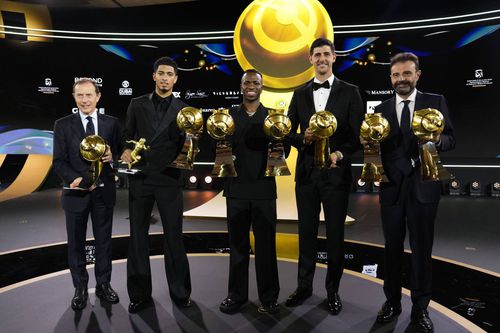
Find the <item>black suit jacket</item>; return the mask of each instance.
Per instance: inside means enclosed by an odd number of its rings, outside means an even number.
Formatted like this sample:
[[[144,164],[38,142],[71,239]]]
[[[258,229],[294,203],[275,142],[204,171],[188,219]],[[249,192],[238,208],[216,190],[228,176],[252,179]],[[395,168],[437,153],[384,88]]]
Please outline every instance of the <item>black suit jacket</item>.
[[[403,179],[408,176],[413,171],[411,160],[418,161],[419,157],[417,137],[413,135],[408,150],[405,150],[400,133],[400,129],[397,117],[395,97],[392,97],[376,107],[374,112],[380,112],[388,120],[390,127],[390,132],[387,138],[381,142],[381,154],[384,170],[389,179],[389,183],[381,183],[379,196],[381,205],[390,205],[395,203],[398,199]],[[414,111],[426,108],[433,108],[439,110],[443,115],[445,123],[445,127],[441,135],[440,142],[437,146],[438,151],[447,151],[455,147],[455,139],[453,133],[453,128],[444,96],[435,94],[425,93],[417,91]],[[419,201],[423,203],[439,202],[441,191],[441,183],[433,181],[422,181],[420,170],[420,164],[416,163],[416,171],[418,175],[414,177],[416,196]]]
[[[53,165],[56,172],[63,181],[63,186],[68,187],[73,180],[79,177],[83,177],[83,183],[89,183],[89,175],[88,171],[91,163],[85,160],[81,155],[79,149],[81,141],[85,138],[85,134],[80,115],[76,113],[57,120],[54,126],[54,140]],[[103,138],[110,147],[115,161],[121,150],[121,135],[119,123],[117,118],[108,115],[98,114],[98,135]],[[110,163],[105,163],[100,176],[101,181],[104,183],[103,198],[106,205],[111,206],[115,205],[116,195],[116,189],[114,177]],[[62,200],[63,208],[69,210],[79,210],[82,203],[77,200],[81,197],[85,197],[86,191],[70,190],[64,190]]]
[[[152,93],[132,99],[128,108],[125,128],[124,133],[124,146],[133,150],[133,145],[125,142],[128,140],[137,140],[141,138],[145,138],[150,150],[141,152],[142,159],[139,163],[133,166],[143,170],[145,175],[144,182],[146,184],[165,186],[175,186],[182,185],[181,170],[167,167],[171,162],[175,160],[182,147],[184,142],[185,134],[178,129],[176,122],[176,118],[179,111],[188,105],[173,96],[170,106],[160,121],[157,114],[152,101]]]
[[[244,199],[273,199],[277,198],[275,177],[265,177],[268,147],[270,140],[265,134],[263,128],[264,120],[268,114],[268,109],[261,104],[254,115],[250,118],[246,113],[245,108],[241,106],[230,108],[230,113],[235,124],[235,132],[231,139],[233,154],[236,158],[234,162],[236,171],[239,176],[225,178],[224,191],[224,196],[231,198]]]
[[[325,109],[333,113],[337,120],[337,130],[329,139],[330,151],[339,151],[343,154],[343,158],[337,165],[339,167],[323,171],[328,173],[328,180],[339,189],[349,191],[352,183],[351,162],[351,155],[361,147],[359,140],[359,131],[364,116],[362,100],[357,86],[350,84],[335,77]],[[312,80],[294,92],[288,112],[292,125],[290,137],[291,144],[298,149],[295,180],[298,184],[306,182],[311,173],[314,162],[314,143],[310,145],[303,145],[304,132],[309,126],[309,121],[312,115],[316,112],[313,97]],[[300,126],[300,133],[296,133]]]

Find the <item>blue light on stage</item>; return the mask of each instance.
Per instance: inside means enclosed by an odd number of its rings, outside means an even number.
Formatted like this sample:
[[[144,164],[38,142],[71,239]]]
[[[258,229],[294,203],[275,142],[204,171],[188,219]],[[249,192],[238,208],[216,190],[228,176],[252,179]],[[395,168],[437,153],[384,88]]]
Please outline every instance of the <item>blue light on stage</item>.
[[[53,131],[45,131],[34,129],[18,129],[6,132],[0,134],[0,154],[29,154],[52,155],[53,151]]]
[[[467,34],[459,40],[456,46],[458,48],[473,42],[477,40],[494,32],[500,28],[500,25],[490,25],[492,26],[487,26],[476,28],[472,30]]]
[[[133,60],[132,56],[124,47],[116,45],[106,44],[104,44],[98,45],[106,51],[114,54],[127,60],[131,61]]]

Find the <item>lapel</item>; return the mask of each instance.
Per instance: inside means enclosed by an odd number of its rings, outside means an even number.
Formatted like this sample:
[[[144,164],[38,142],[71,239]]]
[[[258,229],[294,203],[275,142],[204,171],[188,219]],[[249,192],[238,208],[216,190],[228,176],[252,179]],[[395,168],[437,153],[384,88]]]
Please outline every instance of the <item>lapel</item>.
[[[178,102],[176,98],[172,96],[172,100],[166,112],[168,113],[162,118],[163,119],[159,123],[151,140],[152,141],[154,141],[163,131],[168,130],[168,128],[171,123],[177,116],[179,109]],[[154,109],[153,112],[154,116],[156,117],[155,113]]]
[[[394,95],[389,101],[388,103],[387,114],[383,114],[384,117],[388,120],[391,131],[390,130],[391,135],[398,135],[399,133],[399,123],[397,118],[396,107],[395,102],[396,104],[396,99]]]
[[[108,123],[103,115],[98,113],[97,116],[98,126],[98,131],[97,135],[98,135],[103,138],[105,138],[105,137],[108,132]]]
[[[308,82],[305,88],[305,101],[307,106],[308,106],[307,110],[303,110],[307,113],[307,117],[303,119],[308,119],[316,112],[315,107],[313,94],[313,90],[312,86],[313,80],[312,80]]]
[[[417,93],[415,99],[415,106],[414,111],[420,110],[426,107],[423,103],[423,94],[419,91],[417,89]]]
[[[339,95],[338,92],[340,88],[340,83],[339,79],[335,76],[332,86],[327,102],[325,111],[326,110],[332,113],[332,114],[336,114],[333,112],[336,110],[334,106],[335,105],[337,101],[334,97],[335,95]]]
[[[158,125],[158,123],[156,113],[152,99],[153,93],[149,94],[147,99],[143,102],[142,106],[145,111],[145,116],[147,119],[146,123],[152,125],[150,126],[154,129],[152,130],[155,131]]]
[[[78,112],[74,114],[71,121],[72,133],[76,134],[79,141],[80,142],[84,139],[85,135],[85,133],[81,119],[79,114]]]

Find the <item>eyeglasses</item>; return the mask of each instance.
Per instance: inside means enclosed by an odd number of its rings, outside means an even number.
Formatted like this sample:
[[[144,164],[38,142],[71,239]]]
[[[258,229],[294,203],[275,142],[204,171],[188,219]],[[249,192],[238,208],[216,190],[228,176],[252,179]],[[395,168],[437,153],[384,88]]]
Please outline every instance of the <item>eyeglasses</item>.
[[[402,73],[392,73],[391,72],[390,77],[396,80],[400,79],[401,77],[405,79],[412,78],[410,77],[414,76],[414,73],[409,71],[406,71],[401,74]]]

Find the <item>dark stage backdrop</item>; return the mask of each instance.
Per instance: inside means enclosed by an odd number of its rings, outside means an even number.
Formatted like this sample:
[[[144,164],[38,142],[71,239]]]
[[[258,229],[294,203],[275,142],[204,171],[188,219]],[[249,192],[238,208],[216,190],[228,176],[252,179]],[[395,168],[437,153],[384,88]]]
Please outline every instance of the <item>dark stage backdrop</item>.
[[[101,87],[102,97],[98,106],[104,112],[124,120],[130,98],[153,91],[152,64],[157,57],[168,55],[176,59],[181,69],[174,93],[192,106],[205,109],[231,106],[240,103],[239,83],[242,71],[234,55],[232,40],[220,43],[202,44],[190,42],[158,42],[103,44],[98,42],[57,40],[50,42],[31,42],[5,39],[0,41],[0,134],[17,129],[29,128],[43,130],[52,130],[54,121],[58,118],[71,113],[75,105],[71,95],[71,89],[76,77],[89,77],[95,79]],[[389,76],[388,58],[397,52],[411,51],[420,56],[422,72],[419,90],[444,94],[447,98],[457,137],[457,148],[441,156],[445,163],[482,164],[500,164],[500,147],[497,133],[500,123],[500,92],[498,88],[500,68],[500,36],[499,25],[491,26],[470,26],[441,31],[411,31],[359,37],[342,35],[334,36],[338,57],[334,70],[340,78],[358,85],[367,104],[392,97]],[[202,149],[206,142],[202,140],[199,161],[213,161],[212,149]]]

